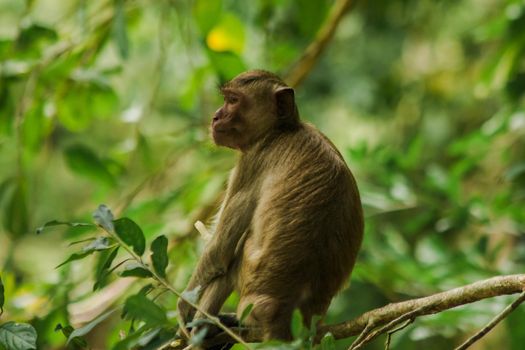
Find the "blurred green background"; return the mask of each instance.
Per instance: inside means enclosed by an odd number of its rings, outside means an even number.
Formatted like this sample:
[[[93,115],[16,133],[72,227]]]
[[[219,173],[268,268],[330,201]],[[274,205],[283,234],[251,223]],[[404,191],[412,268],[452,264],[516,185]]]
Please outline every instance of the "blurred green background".
[[[334,2],[326,0],[157,0],[0,0],[0,258],[6,301],[0,321],[15,320],[33,323],[38,332],[38,349],[63,349],[65,336],[53,331],[56,324],[83,323],[141,286],[143,282],[108,277],[105,289],[91,292],[99,257],[55,269],[73,250],[67,243],[85,237],[82,230],[53,229],[37,237],[35,228],[50,220],[91,221],[91,214],[99,203],[106,203],[117,215],[130,217],[142,227],[149,241],[163,233],[171,240],[169,279],[181,291],[190,275],[203,243],[193,228],[193,221],[211,216],[236,156],[233,151],[215,147],[209,140],[207,126],[213,112],[222,102],[216,86],[248,68],[263,68],[285,75],[315,37]],[[525,0],[390,0],[386,1],[360,1],[340,23],[331,43],[296,92],[302,118],[317,125],[339,147],[358,180],[366,215],[366,238],[349,287],[333,301],[326,323],[341,322],[388,303],[426,295],[496,275],[524,272],[525,246]],[[499,297],[420,319],[393,337],[393,349],[450,349],[481,327],[513,298]],[[525,342],[525,308],[521,307],[472,349],[522,349]],[[109,349],[130,325],[116,317],[89,335],[89,344],[95,349]],[[169,310],[175,310],[176,299],[166,292],[157,299]],[[382,338],[367,348],[383,349]],[[231,296],[227,308],[234,308],[237,297]],[[352,339],[337,341],[342,350]]]

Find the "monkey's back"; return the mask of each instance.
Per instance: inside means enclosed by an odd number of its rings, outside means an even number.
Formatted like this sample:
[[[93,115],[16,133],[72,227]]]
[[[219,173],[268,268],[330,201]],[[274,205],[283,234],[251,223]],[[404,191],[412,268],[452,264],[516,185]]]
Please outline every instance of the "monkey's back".
[[[304,124],[298,131],[280,134],[267,145],[261,159],[260,197],[245,245],[241,275],[241,296],[255,293],[280,299],[284,305],[300,308],[308,319],[314,314],[324,314],[331,299],[350,275],[361,243],[363,231],[363,217],[358,190],[352,174],[334,145],[314,127]]]

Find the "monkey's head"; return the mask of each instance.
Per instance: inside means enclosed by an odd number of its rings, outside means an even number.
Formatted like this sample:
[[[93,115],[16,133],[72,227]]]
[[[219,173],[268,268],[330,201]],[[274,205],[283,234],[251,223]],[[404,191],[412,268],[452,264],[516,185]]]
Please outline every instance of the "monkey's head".
[[[299,117],[294,96],[294,90],[286,85],[277,75],[263,70],[253,70],[240,74],[219,89],[224,97],[224,104],[216,111],[211,124],[211,132],[214,142],[218,145],[245,151],[260,140],[271,133],[296,129],[299,125]]]

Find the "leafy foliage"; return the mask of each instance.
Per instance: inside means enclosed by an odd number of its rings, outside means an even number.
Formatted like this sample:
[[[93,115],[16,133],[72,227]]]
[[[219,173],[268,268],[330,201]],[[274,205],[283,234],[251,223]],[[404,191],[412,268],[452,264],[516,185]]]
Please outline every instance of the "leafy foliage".
[[[8,322],[0,325],[0,345],[7,349],[14,350],[21,350],[36,349],[36,341],[37,335],[35,329],[31,325],[22,323]]]
[[[156,280],[155,274],[177,291],[183,290],[197,258],[200,242],[190,228],[214,207],[235,159],[233,152],[213,147],[206,136],[209,117],[221,102],[215,86],[248,68],[263,68],[285,74],[316,36],[335,1],[287,0],[240,2],[214,0],[139,2],[97,0],[73,2],[59,7],[52,1],[3,0],[0,4],[0,258],[2,265],[0,296],[2,341],[40,349],[63,347],[68,338],[73,347],[102,343],[104,348],[127,349],[171,340],[177,296]],[[385,2],[358,2],[341,22],[330,45],[296,92],[303,119],[314,123],[338,146],[357,178],[367,218],[365,241],[349,287],[333,301],[325,322],[341,322],[385,303],[427,294],[497,274],[521,273],[525,257],[525,150],[525,65],[525,4],[520,0],[480,0],[438,1],[394,0]],[[391,349],[449,349],[486,322],[508,302],[504,299],[496,299],[422,319],[393,336]],[[524,309],[520,307],[479,346],[483,348],[522,349]],[[128,317],[120,318],[116,312],[86,319],[81,300],[99,302],[106,291],[113,290],[111,304],[126,308]],[[263,346],[286,349],[312,346],[308,330],[295,317],[293,325],[297,339],[290,344],[268,344]],[[325,336],[318,348],[343,349],[351,342]],[[106,205],[98,208],[90,224],[91,211],[101,202],[111,203],[117,220]],[[231,296],[225,310],[234,310],[238,296]],[[143,314],[141,302],[154,308],[153,314]],[[199,290],[182,293],[194,301]],[[384,349],[379,340],[370,349]],[[68,249],[66,241],[81,244]],[[107,320],[113,327],[99,326]],[[86,325],[73,330],[71,324]]]

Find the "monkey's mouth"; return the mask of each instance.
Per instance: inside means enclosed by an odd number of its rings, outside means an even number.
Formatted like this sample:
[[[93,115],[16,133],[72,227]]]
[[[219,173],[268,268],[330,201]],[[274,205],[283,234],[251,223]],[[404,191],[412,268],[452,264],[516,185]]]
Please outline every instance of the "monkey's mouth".
[[[235,131],[235,129],[233,128],[215,127],[213,127],[212,130],[212,132],[218,134],[222,134],[231,133]]]

